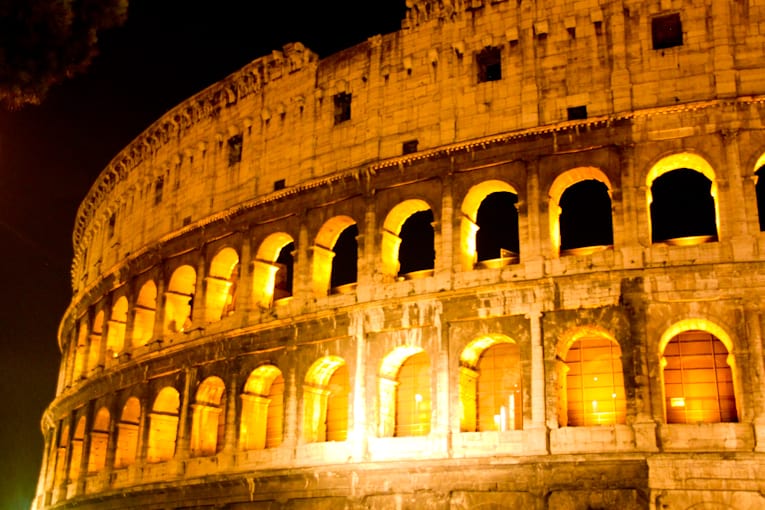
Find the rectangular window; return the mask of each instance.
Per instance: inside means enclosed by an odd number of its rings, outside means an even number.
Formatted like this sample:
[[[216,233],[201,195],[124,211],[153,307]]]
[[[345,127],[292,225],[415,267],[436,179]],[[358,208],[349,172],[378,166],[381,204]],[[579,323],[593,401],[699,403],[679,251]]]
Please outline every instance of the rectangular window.
[[[587,108],[585,104],[580,106],[570,107],[567,108],[567,116],[568,120],[580,120],[587,119],[588,115],[587,114]]]
[[[241,161],[242,153],[243,142],[242,135],[234,135],[228,139],[227,143],[228,149],[228,165],[231,166]]]
[[[478,68],[478,82],[496,81],[502,79],[501,66],[501,52],[499,47],[487,47],[476,55],[476,60]]]
[[[651,21],[653,49],[659,50],[683,45],[682,25],[679,12],[655,17]]]
[[[335,125],[350,120],[351,116],[351,102],[352,94],[343,92],[334,95],[334,121]]]
[[[414,139],[416,140],[408,140],[410,141],[403,142],[402,151],[403,154],[410,154],[418,151],[418,140]]]
[[[280,190],[285,188],[285,179],[280,179],[276,181],[274,181],[274,186],[273,184],[274,191]]]
[[[112,213],[110,217],[108,222],[107,235],[108,239],[110,239],[114,236],[116,221],[116,213]]]

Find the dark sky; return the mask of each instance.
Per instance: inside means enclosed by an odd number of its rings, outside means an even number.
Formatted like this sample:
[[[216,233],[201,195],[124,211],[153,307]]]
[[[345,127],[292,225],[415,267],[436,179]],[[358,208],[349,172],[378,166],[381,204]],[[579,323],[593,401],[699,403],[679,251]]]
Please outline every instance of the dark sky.
[[[397,31],[404,14],[404,0],[335,0],[324,2],[261,2],[252,0],[207,2],[131,0],[128,19],[124,26],[99,35],[100,54],[87,72],[53,88],[43,105],[14,112],[0,111],[0,281],[4,288],[0,295],[0,446],[0,508],[7,510],[27,509],[34,493],[42,454],[42,439],[39,426],[42,411],[54,396],[60,358],[55,337],[59,321],[71,297],[69,279],[72,228],[77,207],[97,175],[116,153],[169,108],[256,58],[297,40],[324,57],[376,34]]]

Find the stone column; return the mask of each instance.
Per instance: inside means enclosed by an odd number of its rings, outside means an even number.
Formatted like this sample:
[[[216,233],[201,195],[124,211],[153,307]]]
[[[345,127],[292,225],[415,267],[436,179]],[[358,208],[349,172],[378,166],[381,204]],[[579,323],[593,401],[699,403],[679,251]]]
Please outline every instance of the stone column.
[[[459,249],[460,243],[458,238],[455,242],[454,235],[454,231],[453,190],[451,172],[443,178],[442,189],[442,197],[441,212],[440,219],[434,227],[439,226],[435,230],[434,246],[436,251],[434,273],[437,277],[441,272],[446,277],[454,271],[454,254],[453,250],[455,246]]]
[[[227,456],[231,456],[236,452],[237,442],[237,436],[239,420],[237,420],[237,407],[239,388],[239,379],[236,371],[232,371],[227,384],[226,401],[225,423],[223,453]]]
[[[748,306],[744,309],[747,328],[747,338],[749,349],[749,379],[752,390],[749,401],[752,409],[756,443],[755,450],[761,452],[765,452],[765,356],[763,346],[763,328],[765,328],[765,318],[758,308],[754,306]]]
[[[541,277],[544,272],[544,259],[541,246],[540,231],[542,227],[541,216],[541,205],[543,199],[540,194],[538,168],[538,160],[527,163],[527,201],[526,199],[527,236],[528,244],[520,246],[520,256],[522,261],[527,265],[527,278]],[[519,226],[522,227],[523,221],[521,216]]]
[[[189,458],[190,436],[190,429],[191,418],[190,413],[192,405],[192,390],[196,377],[196,368],[187,368],[184,372],[184,385],[179,412],[179,422],[176,441],[176,459],[183,460]]]

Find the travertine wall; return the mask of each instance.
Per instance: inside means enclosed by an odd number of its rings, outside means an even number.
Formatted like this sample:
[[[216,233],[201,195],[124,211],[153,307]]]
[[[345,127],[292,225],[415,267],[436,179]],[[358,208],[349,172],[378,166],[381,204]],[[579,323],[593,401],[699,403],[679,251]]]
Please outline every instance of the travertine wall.
[[[57,396],[42,420],[47,445],[35,508],[538,508],[690,508],[698,504],[740,509],[765,508],[765,361],[762,336],[765,237],[760,231],[755,172],[762,166],[765,142],[760,25],[765,15],[759,2],[673,1],[552,3],[475,0],[467,2],[413,1],[401,32],[375,38],[323,60],[296,43],[259,60],[170,111],[113,160],[82,204],[75,227],[74,298],[61,323],[59,340],[63,356]],[[706,331],[726,347],[738,420],[709,423],[667,423],[664,372],[666,342],[683,331]],[[581,335],[610,339],[620,347],[626,405],[624,423],[574,428],[559,420],[566,401],[561,369],[568,347]],[[463,431],[466,356],[491,340],[519,346],[522,424],[505,431]],[[697,171],[710,180],[716,216],[716,236],[652,243],[651,192],[654,179],[681,167]],[[605,184],[611,203],[614,245],[560,251],[559,201],[566,189],[593,178]],[[385,425],[390,366],[416,351],[429,359],[429,435],[392,438]],[[275,365],[284,377],[283,443],[272,448],[243,450],[241,441],[245,382],[255,369]],[[349,373],[348,436],[346,441],[310,442],[308,413],[317,363],[342,361]],[[478,204],[494,191],[512,191],[517,197],[519,258],[478,265],[472,247]],[[397,238],[404,218],[425,207],[434,213],[434,269],[417,275],[397,275]],[[210,376],[223,380],[217,452],[195,456],[191,446],[198,386]],[[333,232],[350,221],[359,228],[356,285],[333,293],[324,281]],[[181,396],[172,459],[149,463],[154,399],[168,386]],[[293,296],[279,300],[263,292],[266,267],[275,267],[274,242],[295,241]],[[130,397],[140,401],[136,457],[127,467],[115,464],[123,410]],[[684,43],[668,49],[652,49],[652,18],[679,12]],[[487,47],[501,48],[501,79],[479,83],[476,53]],[[211,295],[236,285],[236,305],[231,314],[211,314]],[[227,248],[236,252],[239,279],[217,275],[216,256]],[[149,327],[139,293],[151,280],[158,296]],[[351,93],[350,120],[335,123],[335,94]],[[183,265],[193,269],[192,291],[179,291],[170,278]],[[166,326],[193,295],[187,324]],[[587,119],[567,120],[567,107],[587,106]],[[108,430],[93,429],[103,408],[110,416]],[[417,151],[402,155],[402,143],[417,139]],[[114,313],[122,297],[128,302],[125,318]],[[133,339],[135,331],[148,326],[147,341]],[[241,161],[236,157],[236,137],[241,136]]]

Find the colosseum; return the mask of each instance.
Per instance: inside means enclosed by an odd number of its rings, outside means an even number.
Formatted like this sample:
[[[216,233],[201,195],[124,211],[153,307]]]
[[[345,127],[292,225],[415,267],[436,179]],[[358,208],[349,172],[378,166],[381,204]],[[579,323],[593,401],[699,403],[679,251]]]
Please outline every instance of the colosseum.
[[[399,32],[378,36],[323,59],[298,42],[260,58],[166,113],[112,159],[83,200],[74,223],[73,298],[61,322],[58,339],[63,358],[55,397],[42,418],[45,452],[33,509],[255,510],[300,509],[762,510],[765,504],[765,180],[765,0],[410,0]]]

